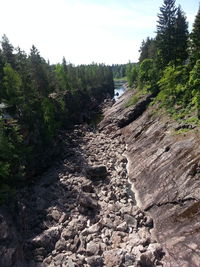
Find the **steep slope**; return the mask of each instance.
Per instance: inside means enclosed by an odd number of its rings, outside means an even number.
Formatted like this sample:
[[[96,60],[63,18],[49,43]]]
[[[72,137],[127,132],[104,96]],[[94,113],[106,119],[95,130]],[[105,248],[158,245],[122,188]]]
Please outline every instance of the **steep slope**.
[[[199,266],[200,258],[200,252],[199,248],[200,242],[200,159],[200,148],[199,144],[200,136],[200,132],[198,128],[194,129],[182,134],[177,134],[176,129],[181,128],[178,124],[165,115],[153,116],[153,107],[147,107],[146,99],[143,99],[133,107],[125,108],[125,104],[132,93],[129,91],[109,110],[105,111],[105,118],[101,125],[101,129],[111,128],[110,122],[117,128],[118,133],[123,135],[127,146],[126,155],[128,159],[128,163],[129,179],[132,184],[132,188],[135,193],[138,206],[143,210],[148,212],[154,220],[154,232],[158,240],[165,249],[166,254],[164,258],[165,266]],[[143,113],[138,113],[139,117],[133,115],[140,106],[143,106]]]

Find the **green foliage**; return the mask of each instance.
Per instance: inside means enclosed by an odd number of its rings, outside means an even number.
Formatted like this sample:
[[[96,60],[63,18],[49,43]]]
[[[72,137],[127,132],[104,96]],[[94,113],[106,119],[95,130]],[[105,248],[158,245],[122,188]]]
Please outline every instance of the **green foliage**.
[[[192,103],[196,106],[198,114],[198,118],[200,118],[200,60],[197,60],[197,61],[194,67],[190,73],[189,82],[190,91],[191,90],[192,90],[193,100],[192,98]]]
[[[44,122],[44,126],[47,131],[48,138],[49,137],[53,137],[55,135],[57,126],[58,126],[56,119],[56,114],[55,107],[52,102],[51,102],[49,98],[44,98],[41,105],[42,105],[43,116]]]
[[[156,41],[152,38],[147,37],[147,39],[142,41],[142,43],[139,51],[140,53],[139,62],[141,62],[146,59],[151,59],[155,58],[157,51],[156,45]]]
[[[120,79],[125,77],[126,73],[126,68],[127,64],[113,64],[112,66],[112,70],[114,79]]]
[[[147,94],[147,90],[146,89],[142,89],[144,90],[135,91],[135,93],[128,101],[125,105],[125,107],[133,106],[133,105],[137,104],[142,97]]]
[[[153,92],[157,90],[158,70],[157,72],[157,70],[154,62],[153,59],[145,59],[140,65],[138,77],[138,81],[139,87],[140,89],[145,88],[148,90]]]
[[[139,100],[139,96],[137,95],[135,95],[131,97],[125,105],[125,107],[127,107],[135,105]]]
[[[175,5],[175,0],[164,0],[164,4],[160,9],[160,13],[158,16],[159,20],[158,21],[157,29],[156,44],[158,51],[157,55],[158,59],[157,63],[163,70],[169,62],[171,62],[176,65],[186,60],[188,55],[187,51],[188,33],[188,23],[186,22],[186,18],[180,6],[177,9]]]
[[[20,100],[20,91],[22,84],[21,78],[20,77],[18,73],[13,69],[9,63],[6,63],[3,69],[4,72],[3,83],[4,96],[8,104],[13,105],[17,105]]]
[[[138,65],[134,63],[129,63],[128,65],[127,63],[126,73],[128,85],[130,87],[137,86],[138,74],[139,68],[138,70]]]
[[[68,80],[67,73],[63,65],[59,64],[57,64],[55,70],[57,80],[58,84],[58,89],[59,91],[64,90],[68,90],[70,89]]]
[[[19,131],[19,127],[16,125],[6,125],[1,119],[0,124],[0,185],[3,184],[12,185],[12,186],[16,184],[17,180],[19,181],[23,175],[24,173],[24,158],[23,154],[24,152],[23,147],[22,136]]]
[[[137,76],[134,80],[137,80],[138,89],[141,90],[145,89],[152,92],[158,93],[153,103],[166,110],[175,120],[182,121],[187,121],[191,116],[197,119],[199,126],[200,110],[200,7],[194,22],[192,33],[190,35],[190,42],[188,42],[188,24],[186,20],[186,16],[179,5],[178,9],[175,5],[175,0],[164,0],[158,16],[157,33],[155,40],[148,37],[144,42],[143,40],[140,50],[140,64],[138,69]],[[129,74],[128,81],[132,82],[131,68],[129,65]],[[136,94],[130,102],[132,101],[133,104],[139,100]],[[153,46],[153,56],[151,56],[149,50]],[[191,53],[188,55],[188,50]]]
[[[193,25],[193,29],[190,35],[190,36],[191,44],[190,42],[191,58],[192,64],[194,65],[197,60],[200,59],[200,6],[197,14],[195,18],[194,24]]]
[[[176,13],[177,9],[175,6],[175,0],[164,0],[163,6],[160,9],[160,14],[158,14],[158,19],[157,32],[156,43],[158,50],[159,62],[162,67],[165,67],[170,61],[174,61],[175,57],[175,45],[176,47],[175,40],[175,29]]]
[[[65,59],[63,58],[62,64],[51,65],[43,59],[35,46],[32,46],[29,56],[18,48],[14,54],[14,49],[6,36],[3,36],[1,43],[0,54],[0,201],[16,187],[20,185],[24,178],[31,177],[41,169],[42,164],[40,158],[47,148],[56,144],[56,137],[59,131],[83,120],[84,114],[90,111],[108,95],[113,96],[114,92],[114,88],[112,68],[103,64],[96,64],[76,66],[76,67],[71,64],[67,64]]]
[[[164,71],[162,78],[158,81],[158,84],[160,88],[160,91],[157,97],[157,100],[161,101],[163,105],[167,107],[171,107],[175,105],[183,105],[185,100],[184,95],[185,97],[185,92],[187,89],[188,72],[186,67],[185,66],[181,66],[169,65]]]
[[[186,17],[180,6],[179,6],[177,10],[176,18],[175,23],[175,57],[174,62],[175,64],[182,63],[188,58],[188,39],[189,35],[188,28],[188,24],[186,21]]]

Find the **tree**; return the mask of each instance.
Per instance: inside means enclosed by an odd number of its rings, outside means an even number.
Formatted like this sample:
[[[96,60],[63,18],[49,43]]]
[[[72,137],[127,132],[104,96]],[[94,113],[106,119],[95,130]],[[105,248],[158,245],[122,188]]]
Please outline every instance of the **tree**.
[[[30,64],[30,73],[32,81],[32,85],[40,98],[41,96],[45,97],[50,93],[49,90],[49,84],[47,72],[48,72],[48,65],[42,57],[41,57],[39,52],[35,46],[33,45],[31,49],[29,58]]]
[[[188,29],[188,24],[186,20],[186,17],[183,11],[182,10],[180,4],[177,10],[177,15],[175,23],[175,63],[181,61],[179,62],[184,62],[188,57],[188,51],[187,53],[188,43],[188,34],[189,36]]]
[[[128,84],[131,88],[133,85],[137,86],[138,72],[138,65],[134,63],[129,63],[128,65],[127,63],[126,73]]]
[[[200,6],[197,14],[195,18],[194,24],[193,25],[193,29],[190,35],[191,43],[191,60],[193,64],[194,65],[197,60],[200,59]]]
[[[66,69],[65,70],[65,65],[57,64],[55,70],[58,86],[58,91],[63,91],[68,90],[70,89],[67,76]]]
[[[5,34],[4,34],[1,41],[2,50],[2,54],[4,61],[5,62],[10,63],[12,67],[15,67],[15,55],[13,53],[14,48],[13,47],[10,43],[9,40]]]
[[[164,0],[164,4],[163,5],[160,9],[161,14],[158,14],[158,19],[159,17],[157,28],[157,35],[156,42],[158,50],[159,59],[159,63],[163,69],[170,61],[174,61],[176,57],[175,46],[176,46],[175,31],[176,15],[177,9],[175,6],[175,0]]]
[[[138,77],[138,80],[140,89],[146,88],[147,89],[151,91],[156,92],[157,90],[157,85],[158,73],[155,67],[155,65],[153,59],[144,59],[140,65]]]
[[[11,105],[16,107],[16,105],[20,102],[21,88],[22,82],[20,77],[18,73],[13,69],[9,63],[6,63],[3,69],[4,73],[3,82],[3,86],[5,94],[6,101]]]
[[[142,43],[139,51],[140,53],[139,62],[141,62],[145,59],[151,59],[155,57],[156,53],[156,49],[155,40],[152,38],[147,37],[147,39],[142,41]]]
[[[197,114],[199,119],[200,117],[200,59],[198,60],[197,60],[195,65],[190,73],[189,82],[190,90],[192,91],[193,99],[193,103],[196,105],[197,109]]]

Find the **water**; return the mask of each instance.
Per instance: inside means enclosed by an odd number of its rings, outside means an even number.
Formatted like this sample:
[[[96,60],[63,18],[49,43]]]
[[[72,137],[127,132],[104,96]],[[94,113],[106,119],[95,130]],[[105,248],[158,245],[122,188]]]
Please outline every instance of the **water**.
[[[126,89],[125,85],[126,81],[115,81],[114,84],[115,89],[114,92],[115,93],[114,98],[116,100],[124,93]]]

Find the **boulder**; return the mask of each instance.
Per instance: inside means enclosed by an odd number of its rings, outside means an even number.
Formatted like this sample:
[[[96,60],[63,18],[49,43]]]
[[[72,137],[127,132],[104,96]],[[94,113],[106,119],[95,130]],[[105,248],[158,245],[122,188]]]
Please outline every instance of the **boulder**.
[[[124,254],[123,250],[119,249],[114,249],[116,250],[112,250],[106,251],[103,253],[104,257],[105,266],[107,267],[120,266],[122,265],[124,258]]]
[[[37,236],[30,241],[30,243],[36,247],[42,247],[46,249],[47,251],[51,251],[54,248],[55,244],[58,240],[60,236],[60,229],[57,227],[53,227],[45,231],[41,234]]]
[[[97,255],[98,255],[100,247],[99,248],[99,244],[95,243],[94,241],[90,241],[86,246],[86,251],[88,256]]]
[[[89,257],[85,259],[87,263],[90,267],[102,267],[104,266],[103,262],[103,258],[100,256],[93,256]]]
[[[90,179],[95,181],[96,180],[106,178],[108,174],[107,169],[105,165],[97,165],[95,166],[91,166],[86,168],[85,173],[86,171],[86,176]]]

